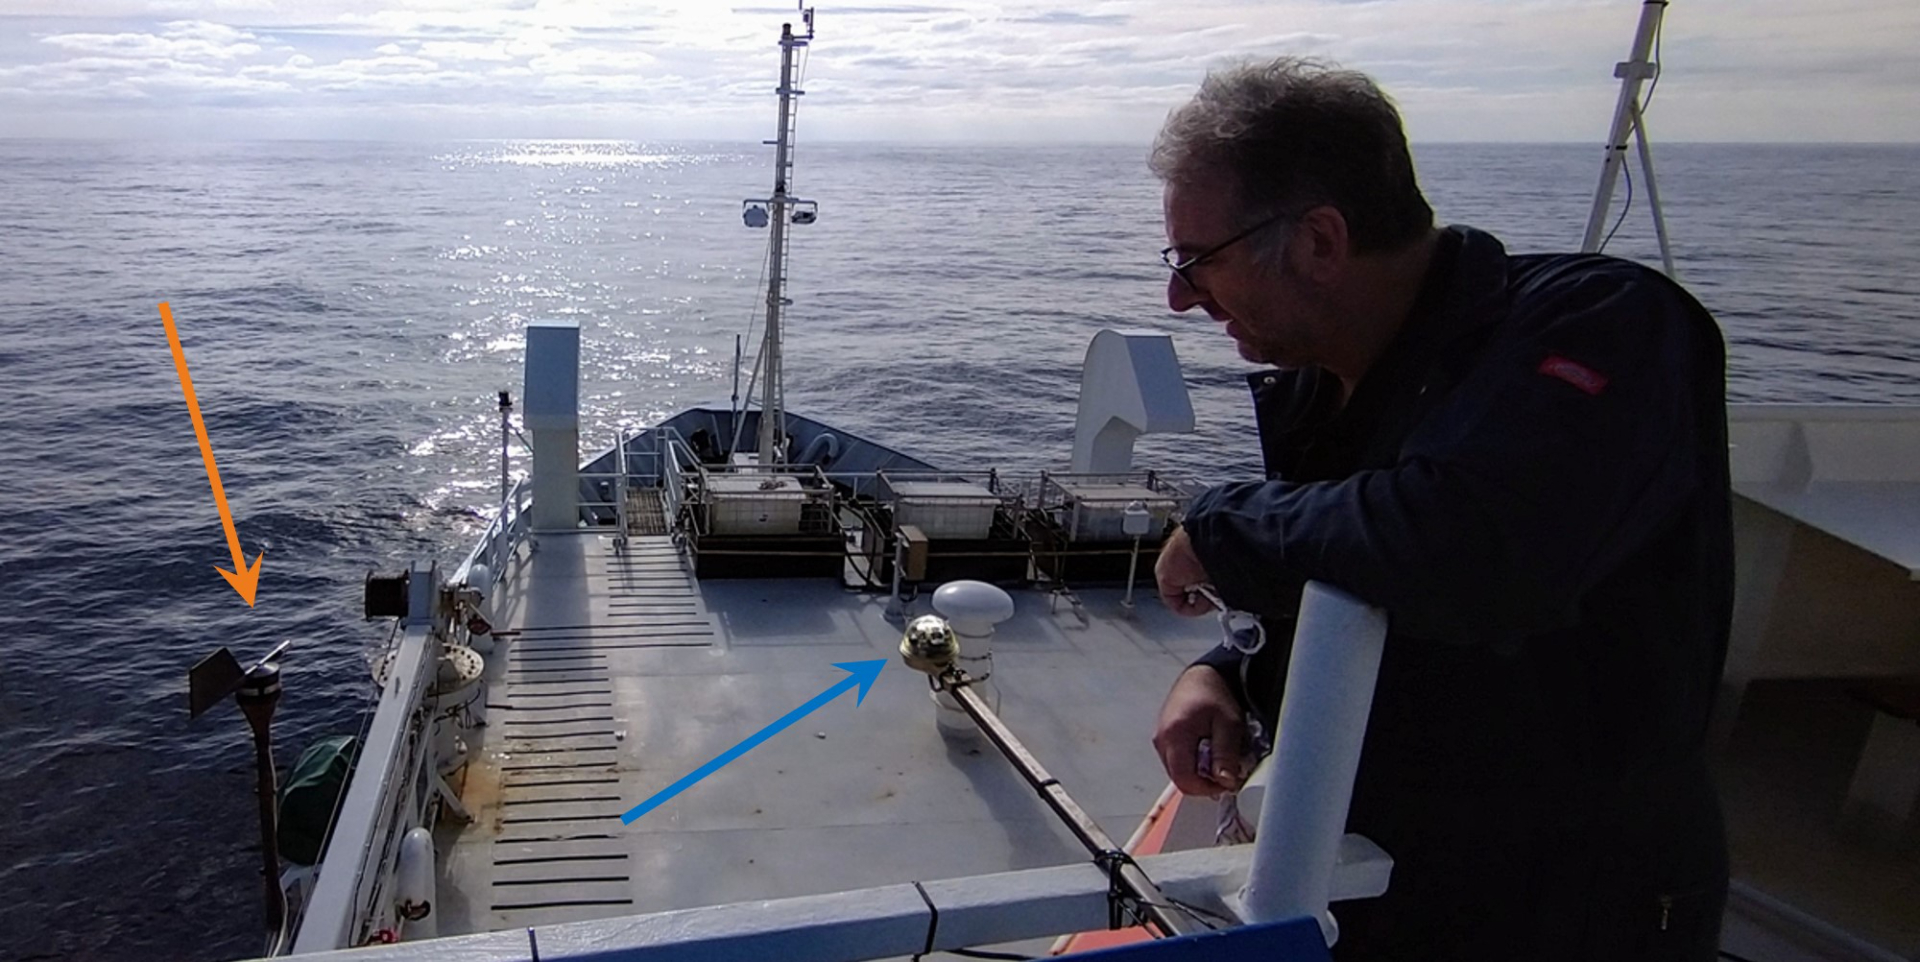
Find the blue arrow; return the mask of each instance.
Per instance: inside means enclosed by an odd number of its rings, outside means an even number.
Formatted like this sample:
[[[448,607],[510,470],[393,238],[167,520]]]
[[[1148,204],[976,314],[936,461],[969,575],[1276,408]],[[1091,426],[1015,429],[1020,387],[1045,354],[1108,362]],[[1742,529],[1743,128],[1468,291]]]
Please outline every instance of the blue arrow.
[[[886,663],[884,659],[833,664],[851,674],[815,697],[633,808],[622,816],[623,823],[629,824],[739,757],[856,686],[859,690],[855,707],[861,704]]]

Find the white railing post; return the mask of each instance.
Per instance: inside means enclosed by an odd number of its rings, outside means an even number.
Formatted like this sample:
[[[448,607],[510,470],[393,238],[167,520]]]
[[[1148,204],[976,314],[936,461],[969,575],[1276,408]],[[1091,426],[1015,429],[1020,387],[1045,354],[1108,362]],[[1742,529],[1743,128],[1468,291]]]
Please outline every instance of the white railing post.
[[[519,488],[517,484],[503,499],[498,516],[495,520],[495,530],[491,548],[492,558],[491,571],[498,577],[504,577],[507,564],[513,550],[513,533],[512,528],[517,518],[518,512],[515,502]]]
[[[1387,624],[1385,613],[1331,586],[1309,581],[1303,592],[1254,851],[1246,886],[1240,894],[1242,918],[1254,923],[1306,916],[1318,918],[1329,945],[1337,939],[1337,928],[1328,909],[1332,882],[1384,646]]]
[[[615,490],[616,503],[615,508],[617,531],[614,540],[616,547],[624,549],[627,543],[628,523],[628,496],[629,482],[625,447],[626,437],[623,427],[617,431],[614,450],[617,468]]]

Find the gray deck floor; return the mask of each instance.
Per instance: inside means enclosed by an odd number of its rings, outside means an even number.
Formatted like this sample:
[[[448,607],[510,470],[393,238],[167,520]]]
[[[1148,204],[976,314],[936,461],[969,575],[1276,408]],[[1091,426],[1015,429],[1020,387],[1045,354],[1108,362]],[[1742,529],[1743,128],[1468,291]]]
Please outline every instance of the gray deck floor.
[[[829,579],[695,581],[665,537],[635,538],[619,553],[608,534],[545,535],[511,564],[497,599],[502,642],[489,660],[489,722],[461,792],[477,819],[467,826],[442,825],[439,894],[441,935],[815,893],[1081,861],[1084,856],[1030,789],[989,744],[939,734],[925,679],[896,658],[900,628],[884,618],[885,598],[847,591]],[[1120,618],[1118,590],[1082,592],[1088,623],[1041,592],[1014,592],[1018,613],[996,636],[994,674],[1003,717],[1084,807],[1116,838],[1126,838],[1166,784],[1148,740],[1161,699],[1181,667],[1218,637],[1212,619],[1177,619],[1143,594],[1136,621]],[[619,815],[847,676],[832,662],[890,659],[862,706],[843,696],[628,826]]]
[[[695,581],[668,538],[637,537],[620,553],[607,533],[545,535],[510,564],[496,602],[503,639],[488,664],[490,718],[461,787],[473,824],[441,823],[438,931],[448,935],[828,892],[1074,862],[1084,855],[1003,758],[981,740],[942,737],[924,679],[897,661],[898,626],[884,619],[885,597],[846,591],[830,579]],[[1126,839],[1166,783],[1148,741],[1164,691],[1185,664],[1217,639],[1212,619],[1179,620],[1142,595],[1137,621],[1120,618],[1118,590],[1080,592],[1087,623],[1040,591],[1014,592],[1018,614],[996,635],[994,677],[1005,721],[1113,837]],[[1851,896],[1829,906],[1821,894],[1850,889],[1829,879],[1806,892],[1754,862],[1755,797],[1736,770],[1727,770],[1729,819],[1742,874],[1889,947],[1911,952],[1911,918],[1902,913],[1855,919],[1853,910],[1885,901]],[[847,676],[831,663],[874,658],[890,661],[860,708],[849,692],[627,827],[618,816]],[[1763,919],[1730,906],[1723,945],[1749,959],[1778,961],[1853,957],[1817,950]],[[1911,855],[1881,858],[1910,887]],[[1856,878],[1858,851],[1840,859],[1839,878]]]

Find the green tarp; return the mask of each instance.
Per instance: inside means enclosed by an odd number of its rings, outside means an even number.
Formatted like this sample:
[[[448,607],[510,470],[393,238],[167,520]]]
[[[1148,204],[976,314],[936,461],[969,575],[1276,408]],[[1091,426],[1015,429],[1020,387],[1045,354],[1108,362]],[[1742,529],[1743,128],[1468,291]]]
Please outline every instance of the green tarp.
[[[283,860],[302,865],[314,865],[320,857],[330,823],[340,798],[346,787],[358,753],[358,740],[352,736],[333,736],[314,742],[302,753],[279,791],[278,849]]]

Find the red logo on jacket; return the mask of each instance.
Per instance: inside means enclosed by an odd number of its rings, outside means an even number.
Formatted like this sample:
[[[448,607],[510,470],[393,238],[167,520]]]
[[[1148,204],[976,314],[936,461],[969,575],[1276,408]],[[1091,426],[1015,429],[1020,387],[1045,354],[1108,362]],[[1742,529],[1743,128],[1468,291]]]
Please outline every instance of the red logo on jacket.
[[[1538,373],[1559,379],[1592,396],[1600,395],[1610,381],[1607,377],[1580,363],[1556,354],[1546,356],[1537,369]]]

